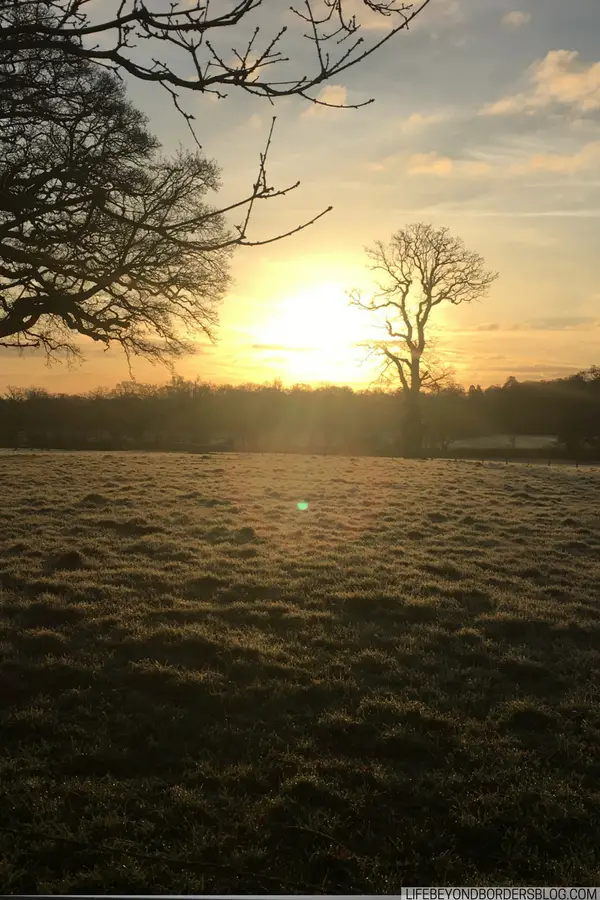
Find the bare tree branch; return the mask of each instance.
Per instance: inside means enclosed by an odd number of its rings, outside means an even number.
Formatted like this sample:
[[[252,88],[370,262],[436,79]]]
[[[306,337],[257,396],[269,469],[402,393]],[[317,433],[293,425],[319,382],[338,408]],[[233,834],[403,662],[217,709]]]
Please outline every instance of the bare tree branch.
[[[102,4],[93,8],[78,0],[1,0],[0,5],[0,42],[6,50],[54,50],[98,63],[146,81],[158,83],[166,89],[179,109],[179,90],[215,94],[222,99],[231,88],[270,99],[296,94],[312,102],[333,106],[313,95],[313,91],[369,57],[410,25],[432,0],[406,4],[397,0],[357,0],[364,17],[379,16],[382,22],[389,22],[389,29],[369,29],[370,43],[362,34],[364,22],[345,12],[350,0],[305,0],[286,9],[291,23],[272,26],[274,8],[260,0],[232,0],[227,10],[206,0],[191,5],[187,0],[172,0],[165,11],[152,10],[140,0],[122,0],[114,14],[103,15]],[[294,73],[294,64],[284,47],[296,47],[299,36],[310,46],[313,65],[310,74]],[[14,12],[17,6],[30,12],[26,19],[15,20]],[[238,45],[225,52],[225,42],[231,35]],[[334,104],[357,108],[372,100],[354,104]],[[161,61],[159,55],[168,51],[170,62]],[[194,117],[184,112],[189,124]],[[277,67],[279,78],[270,74]],[[45,15],[35,15],[42,7]]]

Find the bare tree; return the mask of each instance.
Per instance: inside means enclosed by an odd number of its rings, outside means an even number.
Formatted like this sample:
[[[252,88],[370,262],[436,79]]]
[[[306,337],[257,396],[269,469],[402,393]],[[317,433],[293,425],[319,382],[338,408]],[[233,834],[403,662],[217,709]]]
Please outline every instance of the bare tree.
[[[350,291],[350,304],[373,313],[384,311],[386,339],[370,342],[371,352],[382,357],[384,372],[392,370],[399,380],[402,388],[406,409],[403,432],[404,456],[418,456],[422,454],[423,426],[420,399],[421,390],[447,379],[449,372],[434,371],[423,365],[429,345],[428,335],[434,310],[443,304],[459,305],[482,298],[497,277],[497,273],[485,270],[483,257],[467,250],[462,240],[451,236],[447,228],[435,228],[428,224],[416,223],[396,232],[387,246],[379,240],[367,253],[370,260],[368,267],[375,274],[377,290],[366,302],[359,291]]]

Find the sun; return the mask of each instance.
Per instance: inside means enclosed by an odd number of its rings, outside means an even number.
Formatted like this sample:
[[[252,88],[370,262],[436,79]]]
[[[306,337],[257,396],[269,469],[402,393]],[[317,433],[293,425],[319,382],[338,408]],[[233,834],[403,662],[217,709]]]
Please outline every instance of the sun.
[[[325,350],[334,346],[349,346],[357,337],[357,331],[348,303],[348,298],[343,288],[335,281],[325,281],[287,293],[278,299],[276,311],[264,324],[265,331],[286,346]]]
[[[364,367],[365,349],[360,345],[368,336],[368,324],[360,310],[351,307],[345,286],[333,280],[323,280],[289,291],[274,299],[271,313],[260,325],[256,333],[262,345],[279,354],[281,361],[281,375],[287,381],[314,383],[324,382],[341,383],[357,383],[370,378]]]

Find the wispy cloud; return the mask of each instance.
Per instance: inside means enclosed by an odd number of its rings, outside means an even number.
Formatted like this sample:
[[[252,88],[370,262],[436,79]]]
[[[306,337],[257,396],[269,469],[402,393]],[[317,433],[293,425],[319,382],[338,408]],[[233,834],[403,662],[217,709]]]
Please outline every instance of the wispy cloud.
[[[553,104],[563,104],[581,112],[587,112],[600,109],[600,61],[587,66],[580,61],[578,52],[562,50],[549,51],[544,59],[538,61],[531,66],[529,72],[530,87],[527,91],[503,98],[484,107],[482,115],[504,115],[541,110]]]
[[[552,316],[540,318],[536,318],[515,323],[506,330],[512,330],[519,331],[523,330],[546,331],[555,331],[574,330],[591,327],[597,327],[599,323],[598,316],[580,315],[565,316]]]
[[[524,373],[535,374],[550,378],[574,373],[581,370],[581,365],[559,365],[553,363],[541,363],[530,365],[519,365],[519,373]]]
[[[478,333],[497,332],[532,331],[554,331],[577,330],[582,328],[599,327],[600,321],[597,316],[583,315],[552,316],[530,319],[518,322],[509,322],[505,323],[491,322],[482,323],[475,326],[473,330]]]
[[[597,168],[600,163],[600,141],[587,144],[578,151],[570,155],[558,154],[536,154],[530,157],[524,164],[514,164],[511,168],[512,174],[529,174],[533,172],[545,172],[571,174]]]
[[[523,26],[531,21],[531,15],[530,13],[517,10],[513,10],[504,15],[502,21],[504,25],[517,28]]]

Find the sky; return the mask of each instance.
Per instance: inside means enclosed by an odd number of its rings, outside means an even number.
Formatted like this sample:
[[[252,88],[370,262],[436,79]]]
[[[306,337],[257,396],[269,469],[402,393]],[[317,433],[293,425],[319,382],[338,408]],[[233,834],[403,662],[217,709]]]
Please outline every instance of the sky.
[[[438,310],[435,322],[436,355],[453,369],[461,385],[503,383],[511,374],[520,380],[560,377],[600,363],[600,284],[597,277],[600,228],[600,2],[593,0],[432,0],[408,30],[324,89],[323,99],[360,103],[373,97],[375,102],[361,109],[324,109],[292,96],[271,104],[234,91],[227,99],[191,94],[183,99],[206,155],[221,165],[223,188],[213,202],[225,203],[248,193],[273,115],[277,116],[269,165],[269,181],[278,188],[300,180],[300,186],[284,198],[263,203],[253,220],[251,236],[258,240],[292,228],[331,205],[334,209],[311,227],[280,242],[237,250],[232,267],[233,283],[221,307],[217,344],[198,339],[195,353],[175,363],[178,375],[219,383],[267,382],[348,384],[360,390],[373,382],[379,371],[360,344],[371,335],[368,313],[349,307],[347,291],[372,289],[365,248],[415,221],[447,227],[500,275],[482,302]],[[113,386],[130,377],[122,354],[85,342],[83,365],[46,367],[42,355],[0,351],[0,388],[40,386],[52,391],[75,392]],[[192,144],[185,125],[164,93],[149,85],[128,80],[130,99],[148,115],[151,128],[169,152]],[[171,376],[162,368],[137,360],[132,371],[139,382],[163,382]],[[298,33],[287,48],[291,56],[306,53]],[[269,0],[284,22],[289,3]]]

